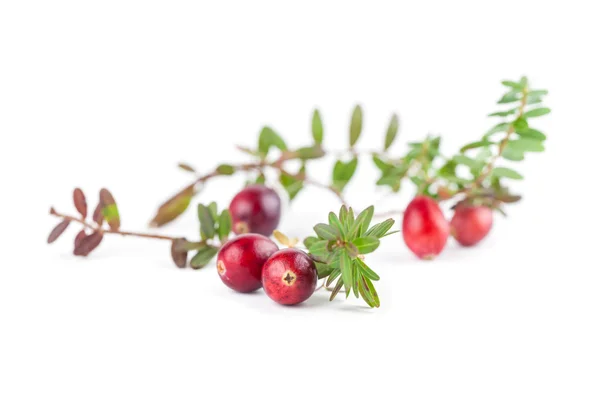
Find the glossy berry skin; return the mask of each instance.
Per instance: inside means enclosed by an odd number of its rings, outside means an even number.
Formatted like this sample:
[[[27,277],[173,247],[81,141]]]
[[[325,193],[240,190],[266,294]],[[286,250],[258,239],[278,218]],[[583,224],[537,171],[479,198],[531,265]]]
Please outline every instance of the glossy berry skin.
[[[232,200],[229,207],[233,225],[233,230],[236,234],[251,233],[258,233],[269,237],[277,227],[279,223],[281,212],[281,201],[279,196],[274,190],[262,185],[250,185],[245,188],[236,195]]]
[[[454,215],[451,221],[451,234],[462,246],[472,246],[480,242],[491,230],[493,222],[493,212],[490,208],[483,206],[457,205]]]
[[[403,219],[402,232],[405,243],[413,253],[422,259],[431,260],[441,253],[446,244],[450,229],[449,224],[436,201],[429,197],[423,196],[416,196],[409,204],[405,211]]]
[[[300,250],[292,248],[280,250],[271,256],[264,265],[262,276],[262,281],[263,287],[266,293],[271,299],[280,304],[287,305],[293,305],[298,304],[308,299],[314,292],[317,284],[318,278],[317,270],[314,262],[307,254]]]
[[[217,270],[221,279],[228,287],[239,292],[246,293],[254,291],[262,287],[262,283],[261,279],[263,266],[269,257],[278,250],[277,245],[267,237],[257,234],[243,234],[230,240],[220,249],[217,259]]]

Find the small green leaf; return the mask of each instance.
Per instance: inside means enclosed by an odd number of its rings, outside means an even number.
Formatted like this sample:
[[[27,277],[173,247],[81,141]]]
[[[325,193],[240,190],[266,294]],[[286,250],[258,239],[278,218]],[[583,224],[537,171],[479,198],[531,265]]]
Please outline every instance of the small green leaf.
[[[336,214],[332,212],[330,212],[328,216],[329,224],[330,226],[334,228],[338,231],[340,236],[345,240],[346,236],[346,231],[344,226]]]
[[[314,226],[314,230],[318,236],[320,238],[326,240],[336,240],[337,238],[337,230],[334,228],[326,224],[320,223]]]
[[[499,100],[498,100],[497,104],[505,104],[519,101],[521,97],[521,92],[519,91],[511,91],[507,93]]]
[[[373,226],[366,232],[365,236],[373,236],[379,238],[381,238],[386,235],[386,234],[393,226],[395,222],[392,218],[390,218],[386,220]]]
[[[540,152],[544,151],[544,147],[541,141],[525,138],[520,138],[522,139],[512,140],[508,142],[506,148],[511,149],[518,150],[524,152]]]
[[[386,151],[390,148],[394,141],[397,135],[399,127],[399,120],[397,115],[393,114],[389,123],[385,139],[384,150]]]
[[[467,150],[484,147],[488,146],[492,143],[486,140],[482,140],[482,141],[473,142],[466,145],[461,148],[460,151],[462,153],[466,152]]]
[[[259,140],[258,149],[260,154],[265,158],[271,147],[275,147],[283,151],[287,150],[287,147],[283,139],[270,127],[266,126],[262,130],[259,136]]]
[[[385,162],[379,157],[375,154],[374,154],[372,158],[375,165],[381,172],[385,172],[391,168],[394,166]]]
[[[330,298],[330,301],[332,301],[337,295],[341,289],[343,285],[343,279],[340,278],[337,282],[336,285],[332,291]]]
[[[357,259],[356,261],[363,275],[368,278],[375,281],[379,281],[380,277],[371,269],[360,259]]]
[[[528,92],[529,97],[530,96],[543,96],[548,94],[548,90],[532,90]]]
[[[501,82],[502,84],[503,85],[513,89],[522,90],[523,88],[524,87],[520,84],[522,83],[506,80]]]
[[[353,111],[351,119],[350,130],[350,147],[353,147],[358,140],[360,136],[362,129],[362,110],[360,105],[356,105]]]
[[[356,298],[359,298],[359,293],[358,289],[359,279],[362,278],[355,259],[351,264],[352,270],[353,283],[352,290]],[[348,298],[348,292],[347,294],[346,298],[347,296]]]
[[[484,136],[489,136],[495,133],[501,132],[505,132],[509,129],[510,125],[509,123],[499,123],[490,129]]]
[[[514,108],[509,110],[503,111],[501,111],[489,114],[487,115],[491,117],[496,116],[504,117],[515,114],[518,110],[518,108]]]
[[[501,154],[503,158],[512,161],[520,161],[524,160],[524,152],[520,150],[512,148],[506,147],[502,150],[502,154]]]
[[[356,247],[360,254],[366,254],[370,253],[374,251],[378,248],[380,243],[379,239],[373,236],[368,236],[364,237],[358,238],[352,242]]]
[[[212,201],[208,206],[208,208],[209,210],[213,221],[218,221],[219,217],[218,211],[218,207],[216,203],[216,202]]]
[[[310,146],[312,147],[307,147],[301,148],[297,150],[294,152],[297,157],[302,160],[306,160],[322,158],[325,154],[324,150],[319,146]]]
[[[538,130],[530,128],[527,128],[523,129],[516,129],[516,132],[520,137],[542,141],[546,140],[546,135],[544,134]]]
[[[190,266],[195,269],[201,268],[207,265],[214,257],[218,253],[219,249],[215,247],[211,246],[206,246],[198,251],[190,261]]]
[[[363,233],[367,231],[370,224],[372,220],[374,213],[374,206],[370,206],[361,212],[357,217],[352,226],[350,230],[350,237],[360,237]]]
[[[266,181],[266,178],[264,174],[263,173],[259,173],[255,181],[256,184],[264,185]]]
[[[120,223],[120,218],[118,209],[116,204],[110,204],[102,207],[102,213],[105,219],[108,223],[111,229],[118,230]]]
[[[333,269],[328,278],[326,282],[325,281],[325,286],[327,287],[331,285],[335,279],[341,275],[341,270],[338,268],[333,267]]]
[[[308,249],[315,243],[319,241],[320,240],[316,237],[308,236],[310,237],[306,237],[303,242],[305,247]]]
[[[543,107],[541,108],[532,109],[524,113],[523,116],[525,118],[531,118],[543,116],[548,114],[552,111],[548,108]]]
[[[200,230],[202,239],[204,240],[213,238],[215,234],[215,222],[208,207],[198,203],[198,217],[200,224]]]
[[[339,160],[335,163],[333,173],[333,182],[332,186],[338,191],[342,192],[345,187],[349,182],[352,178],[357,168],[358,162],[358,158],[354,157],[353,159],[346,163]]]
[[[340,250],[340,268],[343,282],[345,291],[348,293],[353,285],[352,276],[352,261],[349,255],[346,250]]]
[[[222,175],[232,175],[235,173],[235,169],[232,165],[226,164],[220,164],[216,169],[217,172]]]
[[[370,306],[375,307],[380,307],[380,301],[377,293],[370,279],[363,277],[359,283],[359,290],[362,286],[361,296],[363,293],[368,297],[363,296],[367,302]],[[367,297],[370,300],[367,301]]]
[[[221,212],[219,219],[219,229],[218,233],[221,243],[224,243],[228,238],[231,232],[232,224],[231,216],[228,210],[226,209]]]
[[[312,133],[315,144],[319,145],[322,144],[323,140],[323,128],[322,121],[319,110],[315,109],[313,113],[312,122],[311,129],[312,127]]]
[[[288,194],[290,200],[293,200],[297,195],[304,187],[304,182],[301,180],[283,171],[282,171],[280,175],[279,180],[281,184],[284,188]]]
[[[453,161],[457,163],[458,164],[466,165],[468,167],[472,169],[478,169],[482,167],[484,163],[481,161],[468,157],[464,155],[457,155],[453,157]]]
[[[523,176],[516,171],[513,170],[509,168],[503,167],[497,167],[492,170],[492,175],[499,178],[507,178],[512,179],[519,180],[523,179]]]
[[[330,265],[323,263],[316,262],[315,265],[317,269],[318,275],[318,279],[322,279],[326,277],[331,276],[330,275],[334,269]]]
[[[310,253],[319,257],[327,257],[329,254],[328,246],[330,241],[326,240],[320,240],[315,242],[310,245],[309,250]]]

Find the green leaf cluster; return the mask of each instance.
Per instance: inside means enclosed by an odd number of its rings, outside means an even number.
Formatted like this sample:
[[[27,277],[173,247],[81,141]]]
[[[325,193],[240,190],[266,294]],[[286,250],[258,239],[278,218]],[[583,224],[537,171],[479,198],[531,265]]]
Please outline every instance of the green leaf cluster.
[[[198,204],[197,209],[197,213],[200,226],[200,232],[201,242],[194,243],[192,248],[187,250],[197,250],[196,254],[191,260],[190,265],[194,268],[200,268],[208,264],[218,252],[218,247],[210,245],[207,241],[218,238],[221,243],[226,242],[232,230],[232,223],[231,216],[228,210],[224,209],[219,213],[216,202],[212,202],[208,205]]]
[[[375,208],[372,206],[355,215],[353,209],[342,206],[338,214],[331,212],[328,217],[328,223],[322,223],[315,225],[314,229],[316,236],[305,238],[304,243],[313,259],[317,260],[317,266],[319,273],[319,278],[327,278],[325,285],[333,287],[330,300],[334,299],[343,287],[347,298],[352,292],[357,298],[361,298],[371,307],[380,307],[380,300],[372,282],[379,280],[379,276],[364,262],[364,255],[375,251],[380,243],[380,239],[390,234],[390,230],[395,222],[392,218],[371,226]]]

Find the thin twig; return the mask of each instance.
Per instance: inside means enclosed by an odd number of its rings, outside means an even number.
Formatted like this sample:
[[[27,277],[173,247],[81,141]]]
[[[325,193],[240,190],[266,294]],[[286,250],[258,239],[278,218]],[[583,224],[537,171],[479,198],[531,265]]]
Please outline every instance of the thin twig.
[[[115,234],[123,236],[128,236],[145,238],[163,240],[173,241],[180,238],[179,237],[175,237],[163,235],[136,232],[119,230],[107,230],[98,225],[93,225],[81,218],[71,216],[63,214],[58,212],[53,208],[51,208],[50,213],[51,215],[70,221],[78,223],[96,232],[103,234]]]

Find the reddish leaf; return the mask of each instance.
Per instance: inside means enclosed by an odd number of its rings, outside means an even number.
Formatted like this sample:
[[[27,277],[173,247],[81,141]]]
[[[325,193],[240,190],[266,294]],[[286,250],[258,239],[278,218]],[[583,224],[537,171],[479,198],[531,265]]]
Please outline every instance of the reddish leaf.
[[[102,212],[102,205],[100,202],[95,209],[93,215],[93,219],[98,225],[102,225],[104,218],[104,216]]]
[[[84,219],[87,217],[87,203],[86,198],[83,192],[80,188],[76,188],[73,193],[73,199],[75,207]]]
[[[156,214],[150,223],[150,226],[155,227],[159,227],[164,225],[173,220],[183,213],[188,208],[195,190],[190,186],[168,200],[160,206]]]
[[[94,232],[80,240],[78,244],[74,249],[74,255],[81,256],[86,256],[94,250],[101,242],[103,238],[103,234],[99,232]]]
[[[110,191],[104,188],[100,192],[100,202],[102,205],[102,212],[104,217],[112,230],[118,230],[120,227],[120,218],[117,206],[114,198]]]
[[[55,226],[48,237],[47,242],[48,244],[52,243],[58,239],[66,229],[69,226],[70,222],[69,220],[64,220],[59,223],[59,224]]]
[[[85,230],[81,230],[76,236],[74,240],[74,247],[77,248],[80,244],[83,239],[87,236],[85,232]]]
[[[186,240],[182,238],[173,240],[171,247],[171,255],[174,262],[177,267],[182,268],[186,266],[187,262],[187,258],[188,252],[179,250],[185,246]]]

